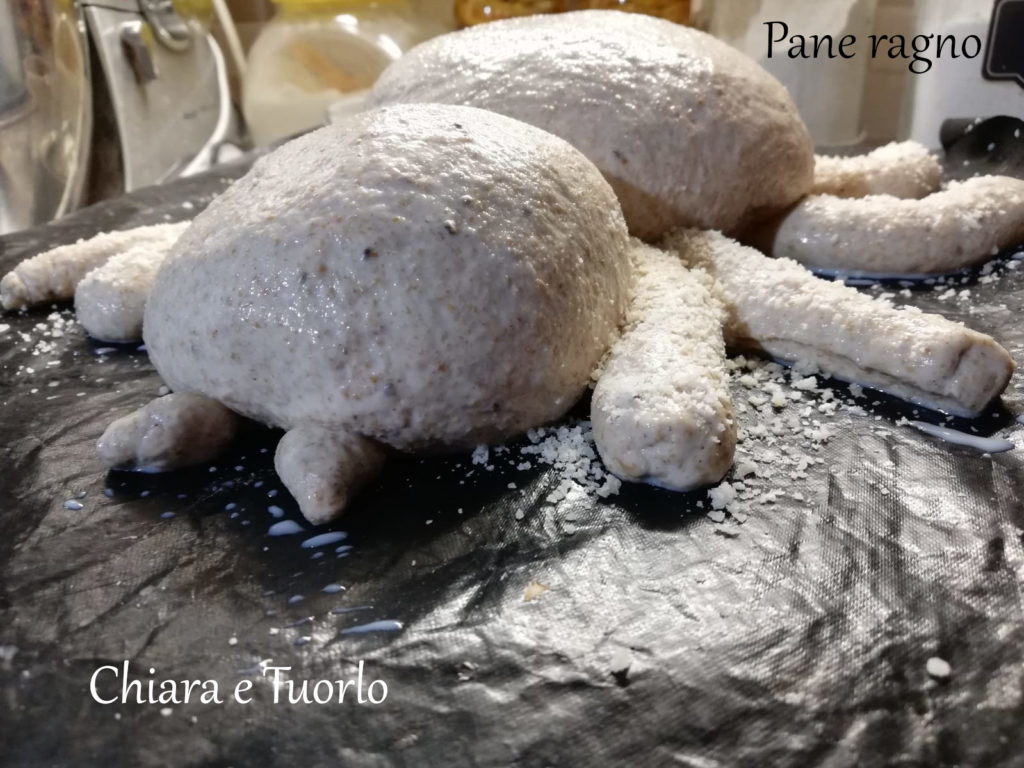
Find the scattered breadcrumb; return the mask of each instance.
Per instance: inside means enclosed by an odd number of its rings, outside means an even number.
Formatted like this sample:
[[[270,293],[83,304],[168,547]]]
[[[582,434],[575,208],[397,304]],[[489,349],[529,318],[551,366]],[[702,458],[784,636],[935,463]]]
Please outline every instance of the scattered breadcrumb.
[[[471,459],[473,465],[487,465],[489,457],[489,446],[481,444],[476,446],[472,454]]]
[[[708,493],[713,510],[721,510],[726,508],[732,502],[736,499],[737,492],[733,485],[728,482],[722,482],[721,484],[710,489]]]
[[[609,670],[614,675],[623,675],[628,672],[632,664],[632,657],[628,649],[623,647],[618,647],[613,652],[609,662]]]
[[[753,514],[785,497],[806,504],[802,494],[788,490],[792,483],[806,479],[815,466],[824,465],[824,459],[816,455],[836,434],[837,426],[823,424],[818,415],[833,417],[840,411],[862,416],[867,413],[852,400],[864,396],[863,387],[849,384],[849,390],[823,385],[817,371],[797,366],[787,368],[775,362],[753,357],[737,356],[726,361],[733,385],[734,405],[739,425],[737,450],[732,470],[721,483],[706,492],[710,508],[707,517],[716,523],[725,522],[727,515],[740,524]],[[799,444],[799,452],[782,451],[779,446],[794,440]],[[736,395],[741,391],[745,393],[745,401]]]
[[[950,664],[945,660],[936,656],[931,656],[926,663],[926,671],[931,677],[942,680],[948,679],[952,672]]]
[[[526,434],[530,444],[519,448],[520,454],[539,464],[552,467],[557,472],[558,484],[545,496],[544,501],[549,504],[557,504],[563,501],[583,500],[595,496],[602,498],[617,494],[621,487],[621,481],[604,469],[594,445],[591,424],[588,420],[572,424],[531,430]]]

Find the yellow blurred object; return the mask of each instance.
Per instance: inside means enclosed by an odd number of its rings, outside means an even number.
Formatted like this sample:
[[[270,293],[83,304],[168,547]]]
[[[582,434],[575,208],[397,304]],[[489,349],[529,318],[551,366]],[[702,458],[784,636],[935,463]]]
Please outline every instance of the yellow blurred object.
[[[295,10],[305,9],[315,12],[326,8],[336,12],[340,12],[346,9],[359,8],[367,8],[392,5],[409,5],[409,0],[271,0],[275,5],[282,9]]]
[[[569,10],[569,2],[565,0],[456,0],[455,6],[456,18],[459,26],[470,26],[485,22],[513,17],[545,13],[553,13]]]
[[[214,14],[213,6],[211,0],[171,0],[176,12],[183,17],[196,19],[208,28],[211,24]]]
[[[691,0],[455,0],[455,15],[460,26],[469,26],[485,22],[518,16],[589,9],[610,9],[656,16],[680,23],[691,23]]]
[[[608,9],[639,13],[660,17],[678,23],[688,24],[691,20],[691,0],[579,0],[571,3],[574,10],[585,9]]]

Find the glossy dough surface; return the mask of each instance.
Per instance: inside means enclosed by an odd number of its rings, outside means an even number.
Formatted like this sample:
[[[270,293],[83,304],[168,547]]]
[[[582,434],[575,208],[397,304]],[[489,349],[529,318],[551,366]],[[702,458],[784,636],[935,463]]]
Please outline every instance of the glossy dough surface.
[[[899,198],[918,199],[938,190],[941,184],[942,170],[937,158],[923,145],[910,141],[889,143],[866,154],[851,156],[816,156],[813,194],[824,194],[847,198],[852,198],[884,194]]]
[[[915,201],[880,194],[851,200],[822,194],[807,197],[774,224],[752,230],[746,237],[763,251],[781,258],[790,258],[811,267],[869,273],[921,274],[950,272],[984,261],[1002,248],[1024,242],[1024,180],[1002,176],[981,176],[950,183],[946,189]]]
[[[589,375],[616,335],[630,292],[629,239],[614,193],[594,166],[564,141],[509,118],[475,109],[436,105],[406,105],[363,114],[297,139],[264,158],[197,217],[163,262],[146,308],[144,338],[155,367],[175,391],[198,391],[249,417],[281,427],[320,426],[366,436],[402,449],[461,446],[500,439],[561,416],[584,391]]]
[[[426,41],[389,66],[375,86],[371,98],[374,103],[427,102],[468,104],[515,117],[565,138],[591,159],[614,187],[633,234],[651,241],[681,225],[735,231],[765,210],[773,212],[792,204],[811,189],[814,165],[813,145],[786,88],[749,58],[705,33],[649,16],[608,11],[583,12],[525,17],[482,25]]]
[[[72,299],[79,283],[93,270],[105,264],[114,256],[136,247],[147,247],[157,251],[166,251],[187,227],[187,223],[153,225],[122,231],[105,232],[89,239],[51,249],[24,261],[0,280],[0,306],[9,310],[46,302]]]
[[[1015,366],[1008,352],[992,338],[935,314],[925,313],[911,306],[899,308],[843,284],[820,279],[792,260],[771,258],[716,233],[689,230],[674,234],[665,244],[692,267],[702,267],[715,276],[726,307],[725,338],[729,345],[757,349],[806,369],[815,369],[842,379],[871,386],[911,402],[963,416],[975,416],[1005,389]]]
[[[125,342],[141,339],[145,304],[152,289],[153,280],[171,244],[141,243],[113,256],[107,262],[88,273],[75,288],[75,307],[78,320],[93,338],[104,341]]]
[[[676,255],[648,246],[638,246],[636,253],[638,276],[623,335],[612,348],[596,384],[592,401],[592,418],[595,443],[605,464],[619,477],[630,480],[641,480],[675,490],[688,490],[720,480],[732,464],[736,440],[736,428],[729,391],[722,326],[725,312],[713,289],[711,277],[700,269],[688,269]]]
[[[150,472],[161,472],[205,463],[215,458],[234,437],[238,424],[238,417],[216,401],[194,393],[185,392],[170,394],[156,399],[129,414],[114,421],[105,431],[97,443],[97,452],[102,462],[110,468],[123,467]]]

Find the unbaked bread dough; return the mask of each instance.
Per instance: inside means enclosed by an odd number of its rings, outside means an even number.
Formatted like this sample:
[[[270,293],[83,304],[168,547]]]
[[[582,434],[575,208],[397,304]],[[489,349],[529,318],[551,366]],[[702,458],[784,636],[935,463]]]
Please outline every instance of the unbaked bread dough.
[[[205,463],[218,456],[236,434],[239,419],[235,414],[216,401],[195,393],[184,392],[168,394],[155,400],[110,424],[97,443],[97,452],[104,465],[113,468],[125,468],[148,472],[161,472]]]
[[[1024,243],[1024,180],[1002,176],[981,176],[950,183],[946,189],[918,200],[907,200],[881,194],[851,200],[827,195],[811,195],[775,221],[753,228],[743,238],[773,256],[793,259],[807,266],[844,272],[909,275],[951,272],[986,260],[1005,247]]]
[[[10,310],[50,301],[69,300],[84,277],[114,256],[136,247],[145,247],[157,252],[165,252],[188,226],[189,222],[183,222],[138,227],[123,231],[104,232],[94,237],[52,249],[25,260],[0,280],[0,304],[5,309]]]
[[[467,104],[512,116],[563,137],[579,149],[599,167],[616,191],[632,233],[651,242],[680,225],[734,231],[763,214],[785,208],[811,190],[814,165],[813,143],[785,87],[749,58],[703,32],[646,15],[608,11],[581,12],[532,16],[495,22],[434,38],[416,47],[388,67],[372,89],[371,103],[428,102]]]
[[[327,523],[347,506],[351,498],[359,488],[375,478],[385,463],[385,451],[378,443],[358,435],[335,429],[314,426],[294,428],[283,436],[276,449],[274,465],[278,476],[296,499],[305,517],[314,524]]]
[[[865,154],[850,156],[817,156],[815,161],[814,184],[810,194],[824,194],[847,198],[855,198],[870,195],[889,195],[900,198],[919,199],[940,189],[942,170],[937,158],[925,147],[917,142],[906,141],[890,143]]]
[[[75,287],[75,307],[77,320],[94,339],[110,342],[127,342],[141,339],[145,306],[157,271],[172,243],[141,243],[111,257],[104,264],[93,269]]]
[[[976,413],[1006,385],[1013,363],[994,340],[938,318],[878,304],[852,290],[824,283],[791,261],[773,261],[714,232],[686,230],[669,240],[690,267],[705,267],[721,284],[654,249],[641,247],[634,307],[619,338],[634,276],[626,225],[613,190],[618,193],[634,232],[651,240],[682,224],[737,230],[795,204],[811,187],[814,158],[805,129],[783,88],[754,63],[703,34],[643,16],[596,12],[509,21],[440,38],[417,49],[387,72],[373,97],[387,106],[293,141],[263,159],[201,214],[174,247],[157,274],[145,314],[145,341],[159,373],[186,399],[162,404],[172,421],[215,405],[288,430],[275,456],[275,468],[309,520],[322,524],[338,514],[356,489],[381,468],[388,446],[404,450],[462,447],[504,439],[561,416],[578,398],[598,360],[610,349],[592,401],[595,438],[607,466],[622,477],[684,489],[719,479],[730,464],[736,435],[722,365],[721,317],[724,303],[726,339],[957,413]],[[114,430],[101,453],[108,464],[137,456],[145,410]],[[555,132],[577,146],[519,121],[470,107],[426,103],[434,100],[483,106]]]
[[[593,394],[591,411],[595,444],[606,466],[620,478],[650,483],[675,490],[689,490],[720,481],[732,464],[737,439],[725,362],[725,346],[722,333],[724,310],[714,290],[711,277],[701,269],[688,269],[676,255],[648,246],[639,245],[633,254],[637,262],[636,285],[624,332],[605,360]]]
[[[438,105],[404,105],[367,113],[300,138],[265,157],[202,212],[164,260],[146,308],[144,338],[152,361],[172,390],[199,392],[248,417],[289,430],[318,428],[364,437],[399,449],[450,448],[500,440],[559,417],[578,399],[623,319],[631,285],[630,240],[613,191],[590,162],[563,140],[510,118],[474,108]]]
[[[975,416],[1004,390],[1015,367],[1011,356],[993,338],[936,315],[910,307],[899,308],[843,284],[822,280],[792,260],[771,258],[716,233],[687,230],[675,234],[666,240],[666,247],[677,252],[688,266],[704,268],[715,276],[727,309],[725,336],[730,345],[759,350],[802,367],[819,370],[840,379],[868,385],[914,403],[962,416]]]

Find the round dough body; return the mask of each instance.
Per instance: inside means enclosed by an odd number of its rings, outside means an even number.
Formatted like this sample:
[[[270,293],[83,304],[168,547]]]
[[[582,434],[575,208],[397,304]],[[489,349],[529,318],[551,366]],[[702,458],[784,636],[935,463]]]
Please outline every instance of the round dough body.
[[[303,426],[349,431],[403,449],[457,447],[504,438],[563,415],[584,390],[590,374],[616,334],[630,292],[629,240],[614,193],[595,167],[564,141],[518,121],[477,109],[437,105],[406,105],[366,113],[292,141],[264,158],[198,216],[172,250],[157,275],[145,315],[144,339],[156,368],[173,389],[199,392],[246,416],[287,429]]]
[[[633,234],[650,242],[681,225],[735,232],[766,213],[782,210],[811,190],[815,160],[810,137],[786,89],[752,60],[705,33],[649,16],[613,11],[583,11],[573,13],[533,16],[495,22],[438,37],[421,44],[388,67],[372,90],[372,103],[425,102],[467,104],[515,117],[565,138],[593,161],[615,189]]]

